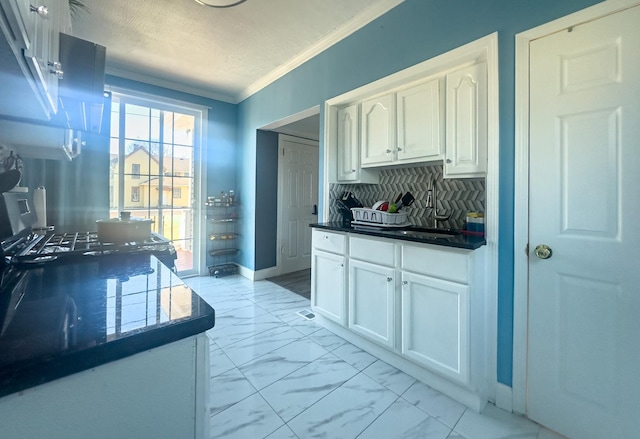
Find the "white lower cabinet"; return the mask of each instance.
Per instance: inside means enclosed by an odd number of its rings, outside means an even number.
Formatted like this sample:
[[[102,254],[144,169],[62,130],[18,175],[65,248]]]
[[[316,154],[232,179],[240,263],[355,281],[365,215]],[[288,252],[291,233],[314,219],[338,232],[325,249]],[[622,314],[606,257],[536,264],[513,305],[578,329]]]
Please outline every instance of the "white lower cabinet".
[[[394,347],[396,290],[395,287],[395,269],[356,260],[350,260],[349,267],[349,327],[355,332],[374,341],[390,347]]]
[[[314,311],[331,320],[342,325],[346,325],[346,297],[345,293],[346,277],[346,258],[344,254],[346,237],[342,234],[322,231],[316,229],[312,230],[312,268],[311,291],[311,304]]]
[[[469,286],[461,284],[407,272],[402,272],[402,313],[401,324],[402,354],[440,373],[465,384],[469,383],[469,305]]]
[[[314,241],[328,251],[315,247],[312,270],[312,306],[318,314],[340,324],[338,328],[326,321],[328,327],[351,342],[446,394],[479,411],[488,400],[486,358],[490,350],[485,337],[486,321],[489,310],[485,308],[485,248],[469,250],[366,236],[358,234],[341,234],[330,236],[314,230]]]

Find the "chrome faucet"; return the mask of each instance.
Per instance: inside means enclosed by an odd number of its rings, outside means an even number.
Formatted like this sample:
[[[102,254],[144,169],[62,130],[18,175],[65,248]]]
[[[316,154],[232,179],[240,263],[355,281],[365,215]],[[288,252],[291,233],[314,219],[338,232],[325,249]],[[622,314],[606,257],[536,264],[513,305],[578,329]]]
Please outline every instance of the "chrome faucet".
[[[451,215],[451,212],[447,215],[438,214],[437,201],[437,192],[436,183],[435,179],[431,179],[431,188],[427,192],[426,208],[431,208],[432,210],[431,214],[432,218],[432,224],[433,228],[438,228],[438,222],[445,221],[449,219]]]

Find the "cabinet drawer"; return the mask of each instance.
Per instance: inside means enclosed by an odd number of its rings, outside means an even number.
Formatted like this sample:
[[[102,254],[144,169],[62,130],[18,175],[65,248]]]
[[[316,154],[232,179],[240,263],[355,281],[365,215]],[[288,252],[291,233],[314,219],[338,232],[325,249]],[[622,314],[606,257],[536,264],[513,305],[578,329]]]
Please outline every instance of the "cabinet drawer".
[[[369,262],[380,265],[393,266],[395,265],[395,244],[391,242],[373,240],[373,239],[350,237],[349,244],[349,257]]]
[[[447,249],[445,250],[414,246],[402,246],[402,269],[404,270],[438,278],[468,284],[469,258],[466,250]]]
[[[330,252],[340,254],[346,254],[346,235],[319,230],[315,229],[312,232],[312,244],[313,248]]]

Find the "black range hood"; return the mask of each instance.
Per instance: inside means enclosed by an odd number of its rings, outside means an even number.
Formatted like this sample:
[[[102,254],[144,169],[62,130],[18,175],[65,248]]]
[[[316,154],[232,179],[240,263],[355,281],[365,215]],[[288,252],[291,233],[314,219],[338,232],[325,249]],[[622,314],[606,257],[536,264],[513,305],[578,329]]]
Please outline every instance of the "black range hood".
[[[59,80],[58,92],[60,105],[59,116],[63,115],[66,119],[66,123],[71,129],[95,133],[101,133],[104,105],[104,87],[106,47],[60,32],[59,43],[59,57],[63,72],[63,78]]]

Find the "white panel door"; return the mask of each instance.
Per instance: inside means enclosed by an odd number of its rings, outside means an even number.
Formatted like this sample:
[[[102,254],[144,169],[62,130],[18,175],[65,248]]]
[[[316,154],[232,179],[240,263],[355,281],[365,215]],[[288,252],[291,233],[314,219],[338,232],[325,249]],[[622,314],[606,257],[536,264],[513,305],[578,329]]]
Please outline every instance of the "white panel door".
[[[358,105],[356,104],[338,110],[337,115],[338,119],[337,160],[338,173],[337,177],[338,181],[356,181],[359,177],[359,170],[360,166],[359,162],[358,109]]]
[[[528,383],[528,415],[533,419],[569,437],[582,439],[637,437],[639,429],[638,412],[640,405],[640,266],[638,257],[640,206],[640,55],[640,6],[533,41],[530,47],[530,189]],[[539,245],[547,245],[552,251],[535,251]]]
[[[488,131],[487,114],[488,110],[487,89],[487,65],[485,61],[456,71],[447,75],[446,80],[446,147],[444,169],[444,176],[466,177],[481,176],[487,173],[487,153]]]
[[[349,327],[354,331],[372,340],[390,347],[394,347],[395,307],[395,269],[351,259],[349,265]]]
[[[391,163],[395,158],[396,141],[395,118],[395,94],[388,94],[379,97],[367,100],[362,102],[361,136],[361,167]]]
[[[397,129],[398,144],[397,149],[397,159],[405,161],[432,160],[441,159],[444,149],[444,119],[443,102],[440,90],[441,79],[435,79],[428,82],[397,92],[397,114],[398,118]]]
[[[409,358],[441,374],[465,384],[469,381],[469,286],[411,273],[402,272],[402,353]]]
[[[346,321],[345,306],[345,257],[340,255],[314,250],[313,255],[311,287],[311,301],[312,309],[322,315],[340,324],[345,325]]]
[[[278,203],[280,207],[280,254],[279,265],[281,274],[311,268],[311,232],[310,224],[317,222],[318,184],[318,151],[317,142],[309,141],[288,136],[281,136],[279,142],[280,157],[279,164],[280,185],[279,192],[281,199]]]

